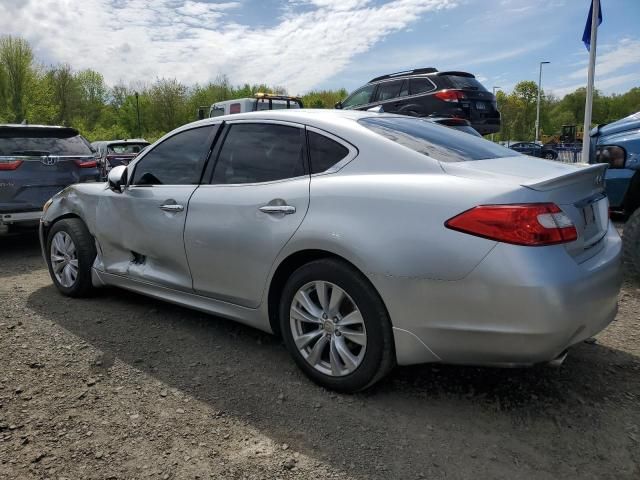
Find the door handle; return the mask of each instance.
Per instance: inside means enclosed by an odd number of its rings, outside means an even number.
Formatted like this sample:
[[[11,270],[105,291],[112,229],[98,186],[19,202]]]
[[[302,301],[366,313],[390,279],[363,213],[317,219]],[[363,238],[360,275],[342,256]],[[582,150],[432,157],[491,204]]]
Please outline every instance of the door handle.
[[[158,207],[163,211],[175,213],[180,212],[184,210],[184,206],[183,205],[175,204],[165,204]]]
[[[261,207],[260,206],[259,210],[264,213],[271,214],[292,214],[296,212],[296,208],[294,206],[286,205],[265,205]]]

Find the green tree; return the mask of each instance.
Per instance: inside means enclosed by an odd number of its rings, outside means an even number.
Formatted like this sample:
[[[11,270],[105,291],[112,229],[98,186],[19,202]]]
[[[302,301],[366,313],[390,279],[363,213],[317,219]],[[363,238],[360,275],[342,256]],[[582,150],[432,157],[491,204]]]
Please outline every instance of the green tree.
[[[26,107],[28,92],[34,77],[32,49],[25,39],[9,36],[2,36],[0,40],[0,108],[4,108],[4,115],[9,121],[18,123],[26,118]]]

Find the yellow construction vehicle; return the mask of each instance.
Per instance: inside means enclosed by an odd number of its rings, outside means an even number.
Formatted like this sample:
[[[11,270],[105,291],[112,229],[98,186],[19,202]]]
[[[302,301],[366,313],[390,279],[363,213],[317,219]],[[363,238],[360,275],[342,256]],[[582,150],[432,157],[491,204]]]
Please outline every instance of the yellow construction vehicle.
[[[570,144],[581,143],[583,138],[583,131],[582,127],[578,127],[575,125],[563,125],[562,129],[560,134],[550,135],[545,135],[542,131],[541,136],[541,141],[545,144]]]

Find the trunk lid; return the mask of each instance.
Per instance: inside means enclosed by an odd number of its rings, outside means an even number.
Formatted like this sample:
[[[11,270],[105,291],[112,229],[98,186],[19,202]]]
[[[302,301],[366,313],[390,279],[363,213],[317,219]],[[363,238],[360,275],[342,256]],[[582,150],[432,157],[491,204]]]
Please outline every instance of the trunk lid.
[[[552,202],[559,206],[571,219],[576,228],[578,236],[576,241],[564,245],[567,251],[580,263],[594,256],[603,246],[601,241],[605,236],[609,225],[608,202],[604,188],[604,175],[606,168],[605,164],[588,165],[584,164],[572,165],[522,156],[454,163],[441,163],[443,169],[449,174],[469,178],[474,178],[521,187],[518,197],[522,203]]]

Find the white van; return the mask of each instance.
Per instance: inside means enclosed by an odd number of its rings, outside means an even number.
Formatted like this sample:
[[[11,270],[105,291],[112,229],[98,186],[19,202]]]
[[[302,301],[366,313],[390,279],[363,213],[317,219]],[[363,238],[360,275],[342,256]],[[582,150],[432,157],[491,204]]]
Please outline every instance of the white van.
[[[280,109],[296,109],[303,108],[303,104],[300,98],[296,97],[262,93],[258,93],[252,98],[243,98],[218,102],[211,105],[208,112],[205,111],[206,107],[200,107],[198,110],[198,118],[201,119],[208,117],[215,117],[224,115],[254,111]]]

